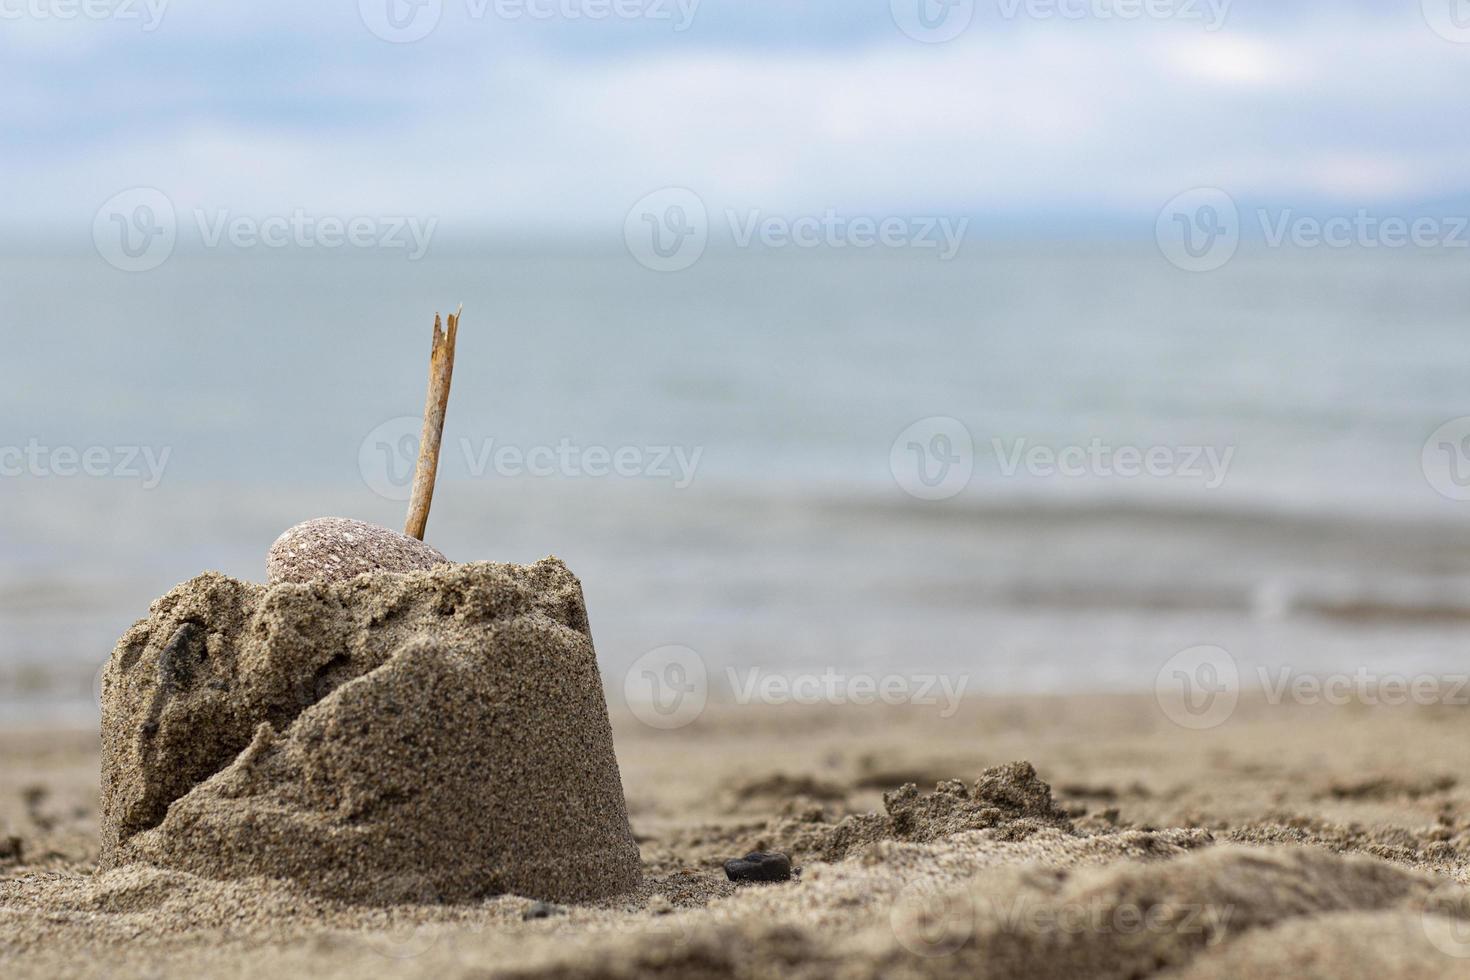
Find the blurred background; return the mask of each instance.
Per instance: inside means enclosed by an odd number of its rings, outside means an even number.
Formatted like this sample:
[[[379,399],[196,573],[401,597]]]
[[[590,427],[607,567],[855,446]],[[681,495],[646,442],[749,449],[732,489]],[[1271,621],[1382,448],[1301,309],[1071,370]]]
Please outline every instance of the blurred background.
[[[292,523],[331,514],[402,526],[434,312],[466,309],[430,541],[455,560],[563,558],[582,579],[608,685],[653,649],[688,647],[720,681],[736,670],[948,673],[976,693],[1149,690],[1169,657],[1199,643],[1227,648],[1244,669],[1462,671],[1470,600],[1470,128],[1470,7],[1460,0],[1384,3],[1175,0],[377,0],[222,5],[193,0],[0,0],[0,457],[0,721],[93,720],[95,677],[117,638],[162,592],[208,568],[260,581],[269,544]]]

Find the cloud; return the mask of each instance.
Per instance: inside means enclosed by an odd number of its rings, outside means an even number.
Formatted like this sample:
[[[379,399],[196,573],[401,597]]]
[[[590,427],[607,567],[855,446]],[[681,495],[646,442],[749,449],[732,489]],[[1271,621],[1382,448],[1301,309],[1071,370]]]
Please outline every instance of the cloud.
[[[1437,37],[1418,17],[1378,17],[1324,6],[1316,16],[1266,17],[1237,5],[1221,32],[1169,22],[980,21],[948,45],[916,44],[863,4],[858,17],[829,8],[832,26],[769,2],[732,9],[706,0],[684,35],[654,24],[477,21],[451,3],[437,32],[417,44],[387,44],[370,35],[349,5],[220,7],[178,0],[158,30],[146,35],[119,24],[27,24],[1,41],[0,176],[17,189],[6,223],[88,229],[94,207],[126,186],[163,188],[179,207],[274,215],[300,206],[333,215],[407,213],[439,216],[444,234],[483,230],[553,231],[619,225],[629,204],[659,186],[690,186],[715,207],[805,214],[829,207],[870,214],[906,210],[1107,215],[1150,212],[1185,187],[1216,184],[1243,198],[1375,203],[1463,197],[1469,190],[1463,164],[1470,137],[1456,124],[1470,74],[1466,51]],[[67,43],[32,43],[39,33]]]

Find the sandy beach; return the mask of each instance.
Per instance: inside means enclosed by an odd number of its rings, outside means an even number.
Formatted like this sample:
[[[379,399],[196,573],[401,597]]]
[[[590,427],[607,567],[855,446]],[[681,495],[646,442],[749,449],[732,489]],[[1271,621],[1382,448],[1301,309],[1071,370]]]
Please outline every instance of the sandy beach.
[[[359,0],[355,3],[0,0],[0,168],[8,194],[0,254],[0,980],[660,978],[1143,980],[1470,978],[1470,330],[1470,130],[1456,124],[1470,79],[1470,0],[1370,3],[1251,0],[926,0],[706,3],[696,0]]]
[[[971,699],[950,719],[921,708],[710,705],[696,723],[675,732],[656,731],[618,707],[612,712],[617,750],[645,882],[636,893],[581,905],[547,905],[511,895],[451,903],[427,893],[420,901],[375,909],[315,897],[279,880],[220,881],[135,865],[98,873],[99,741],[93,732],[37,729],[0,734],[0,959],[8,978],[608,976],[1014,976],[1219,977],[1256,973],[1332,977],[1463,976],[1470,951],[1470,904],[1462,890],[1470,846],[1470,799],[1459,775],[1470,762],[1470,713],[1452,707],[1281,707],[1249,699],[1218,729],[1191,733],[1169,723],[1150,695]],[[788,883],[732,885],[722,862],[756,849],[788,852],[801,873]]]

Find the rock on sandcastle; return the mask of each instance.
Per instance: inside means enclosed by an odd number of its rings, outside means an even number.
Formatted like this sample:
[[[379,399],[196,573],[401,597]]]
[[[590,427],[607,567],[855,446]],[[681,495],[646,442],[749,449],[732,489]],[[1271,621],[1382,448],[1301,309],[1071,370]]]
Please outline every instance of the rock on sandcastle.
[[[266,586],[207,572],[153,602],[147,618],[124,634],[105,669],[102,732],[102,868],[140,862],[220,879],[255,877],[290,879],[309,891],[357,903],[463,901],[506,892],[549,901],[583,901],[631,890],[640,882],[639,853],[630,828],[580,582],[557,558],[526,566],[485,562],[456,565],[423,542],[433,492],[459,322],[458,313],[435,323],[428,401],[406,533],[338,518],[312,521],[287,531],[269,551]]]

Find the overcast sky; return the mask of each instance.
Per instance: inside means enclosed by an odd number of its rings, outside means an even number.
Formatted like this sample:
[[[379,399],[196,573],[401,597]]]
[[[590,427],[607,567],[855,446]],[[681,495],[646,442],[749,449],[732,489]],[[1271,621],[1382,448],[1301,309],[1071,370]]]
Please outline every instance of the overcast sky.
[[[1152,8],[1157,17],[1105,17],[1107,0],[932,0],[921,20],[912,0],[514,0],[378,0],[0,0],[0,175],[8,191],[0,226],[13,231],[88,229],[99,204],[127,187],[157,186],[181,209],[437,215],[442,235],[463,231],[553,232],[621,221],[633,201],[663,186],[690,187],[713,208],[788,213],[973,213],[1012,227],[1151,225],[1160,205],[1185,188],[1218,185],[1244,201],[1410,210],[1470,201],[1470,8],[1460,0],[1294,3],[1252,0],[1116,0],[1119,12]],[[84,1],[114,17],[60,19]]]

